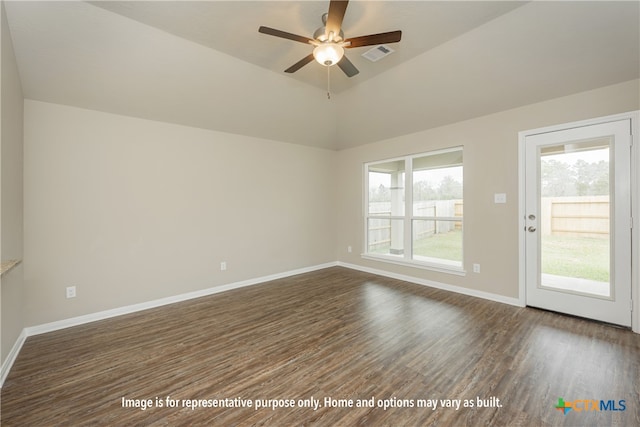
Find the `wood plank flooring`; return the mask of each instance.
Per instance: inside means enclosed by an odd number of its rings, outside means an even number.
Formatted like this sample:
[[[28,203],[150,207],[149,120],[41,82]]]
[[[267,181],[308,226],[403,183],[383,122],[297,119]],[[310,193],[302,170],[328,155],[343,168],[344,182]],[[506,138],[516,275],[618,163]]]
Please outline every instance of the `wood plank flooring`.
[[[421,426],[505,425],[542,426],[640,426],[640,336],[624,329],[529,308],[518,308],[337,267],[28,338],[2,389],[1,426],[152,425],[215,425]],[[251,401],[253,407],[183,407],[188,400],[203,399],[207,405],[226,398],[236,404]],[[255,409],[256,400],[294,400],[294,407]],[[461,407],[422,407],[431,399],[460,399]],[[123,399],[151,399],[149,408],[123,407]],[[325,397],[353,403],[354,407],[325,407]],[[576,406],[566,414],[554,408],[560,398]],[[589,411],[591,403],[578,400],[605,401],[607,410]],[[464,401],[478,403],[478,398],[490,407],[463,407]],[[317,409],[302,406],[312,398],[320,401]],[[357,403],[369,403],[372,398],[376,407],[355,407]]]

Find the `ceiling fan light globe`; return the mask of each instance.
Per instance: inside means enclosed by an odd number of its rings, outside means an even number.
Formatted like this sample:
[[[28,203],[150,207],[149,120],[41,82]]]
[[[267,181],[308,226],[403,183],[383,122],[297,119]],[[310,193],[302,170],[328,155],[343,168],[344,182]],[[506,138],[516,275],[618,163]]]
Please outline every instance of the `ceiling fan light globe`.
[[[344,54],[344,48],[338,44],[334,43],[323,43],[316,47],[313,52],[313,55],[317,62],[321,64],[321,65],[330,66],[334,65],[339,62],[342,58]]]

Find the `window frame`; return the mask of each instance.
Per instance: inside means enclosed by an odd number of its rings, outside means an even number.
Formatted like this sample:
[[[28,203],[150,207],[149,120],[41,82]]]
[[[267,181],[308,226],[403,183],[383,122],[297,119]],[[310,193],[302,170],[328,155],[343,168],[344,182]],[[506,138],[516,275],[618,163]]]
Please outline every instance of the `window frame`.
[[[419,158],[433,156],[459,151],[464,154],[464,146],[456,146],[448,148],[368,162],[363,164],[363,218],[364,222],[363,245],[364,253],[360,254],[362,258],[389,263],[463,276],[467,274],[464,268],[464,211],[461,217],[456,216],[452,217],[424,216],[414,215],[413,170],[413,160]],[[413,226],[415,221],[421,220],[436,221],[454,221],[461,224],[461,250],[462,258],[459,265],[443,262],[418,260],[414,258]],[[404,161],[404,215],[375,216],[369,213],[369,170],[371,166],[398,161]],[[403,228],[403,252],[402,256],[387,254],[378,254],[369,252],[369,222],[371,218],[376,219],[402,220]],[[464,155],[462,156],[463,190],[463,202],[464,200]]]

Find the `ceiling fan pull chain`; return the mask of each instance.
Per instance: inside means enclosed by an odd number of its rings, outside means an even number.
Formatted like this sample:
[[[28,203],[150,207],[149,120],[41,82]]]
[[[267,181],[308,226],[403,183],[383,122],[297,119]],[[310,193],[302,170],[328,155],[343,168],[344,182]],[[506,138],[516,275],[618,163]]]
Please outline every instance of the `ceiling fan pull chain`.
[[[327,97],[329,100],[331,99],[330,94],[330,68],[332,67],[327,66]]]

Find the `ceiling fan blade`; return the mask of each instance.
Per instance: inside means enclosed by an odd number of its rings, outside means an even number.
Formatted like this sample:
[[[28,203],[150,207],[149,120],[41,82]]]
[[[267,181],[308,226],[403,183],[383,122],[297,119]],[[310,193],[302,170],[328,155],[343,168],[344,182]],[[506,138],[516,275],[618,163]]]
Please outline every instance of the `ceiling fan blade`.
[[[274,36],[291,40],[307,44],[312,40],[309,38],[290,33],[283,31],[264,26],[260,26],[258,30],[261,33]]]
[[[343,1],[331,0],[329,7],[327,20],[326,23],[326,33],[327,37],[332,31],[335,37],[340,34],[341,27],[346,10],[348,5],[348,1]]]
[[[359,71],[351,62],[346,56],[343,56],[342,58],[337,64],[340,68],[348,77],[352,77],[358,74],[360,72]]]
[[[313,54],[309,54],[309,55],[305,57],[284,71],[287,73],[293,73],[314,60],[314,58]]]
[[[343,46],[346,48],[351,48],[374,45],[378,45],[388,43],[395,43],[401,40],[402,31],[399,30],[395,31],[364,36],[361,36],[347,39],[346,42],[350,42],[350,45]]]

